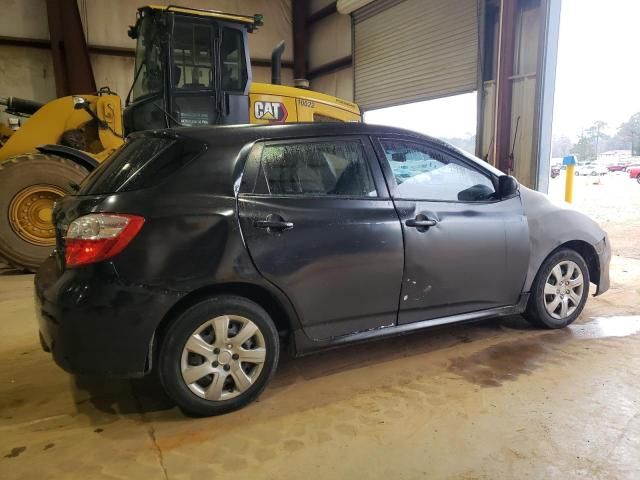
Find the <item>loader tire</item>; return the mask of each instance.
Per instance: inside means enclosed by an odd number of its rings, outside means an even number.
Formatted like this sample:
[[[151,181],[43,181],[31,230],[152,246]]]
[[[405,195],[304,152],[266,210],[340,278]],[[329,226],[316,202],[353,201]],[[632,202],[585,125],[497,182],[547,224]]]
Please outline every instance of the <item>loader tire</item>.
[[[86,169],[67,159],[54,155],[36,153],[13,156],[0,164],[0,259],[19,270],[35,271],[55,247],[55,234],[51,220],[51,212],[55,201],[65,195],[74,192],[70,184],[79,184],[88,173]]]

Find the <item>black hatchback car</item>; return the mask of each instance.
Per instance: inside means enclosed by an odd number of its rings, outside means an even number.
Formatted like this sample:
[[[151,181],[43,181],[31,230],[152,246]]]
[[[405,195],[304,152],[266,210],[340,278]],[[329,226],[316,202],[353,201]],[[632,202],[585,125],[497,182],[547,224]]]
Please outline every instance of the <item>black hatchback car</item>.
[[[60,366],[71,372],[141,377],[156,368],[166,391],[184,410],[203,415],[225,413],[255,400],[274,372],[283,344],[296,356],[341,344],[384,337],[430,326],[521,313],[540,327],[561,328],[574,321],[584,307],[591,282],[597,286],[596,295],[608,290],[610,249],[606,234],[591,219],[565,206],[555,206],[543,195],[518,185],[516,181],[483,162],[443,142],[403,130],[368,125],[335,123],[192,128],[141,133],[130,136],[125,145],[86,179],[75,196],[64,197],[53,209],[58,248],[39,270],[35,283],[42,343]]]

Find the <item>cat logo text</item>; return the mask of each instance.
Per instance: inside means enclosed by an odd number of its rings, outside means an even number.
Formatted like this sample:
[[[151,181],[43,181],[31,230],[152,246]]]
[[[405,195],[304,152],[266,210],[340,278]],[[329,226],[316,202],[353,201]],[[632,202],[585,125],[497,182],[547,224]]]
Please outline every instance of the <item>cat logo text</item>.
[[[288,113],[283,103],[277,102],[272,102],[256,101],[254,105],[254,114],[256,119],[261,120],[265,120],[271,122],[276,122],[280,123],[286,120]]]

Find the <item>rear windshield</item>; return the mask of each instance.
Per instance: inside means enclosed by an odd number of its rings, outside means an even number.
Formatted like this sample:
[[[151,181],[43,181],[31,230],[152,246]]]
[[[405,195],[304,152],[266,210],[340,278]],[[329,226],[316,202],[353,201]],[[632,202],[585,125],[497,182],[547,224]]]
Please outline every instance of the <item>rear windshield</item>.
[[[129,191],[153,186],[181,168],[203,150],[203,145],[178,139],[154,137],[138,137],[127,141],[119,150],[114,153],[82,182],[77,195],[102,194]]]

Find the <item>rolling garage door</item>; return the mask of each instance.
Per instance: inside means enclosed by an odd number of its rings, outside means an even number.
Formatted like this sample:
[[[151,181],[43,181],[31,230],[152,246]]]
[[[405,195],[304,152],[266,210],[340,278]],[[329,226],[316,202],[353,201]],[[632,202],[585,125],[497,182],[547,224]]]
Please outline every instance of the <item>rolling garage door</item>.
[[[365,110],[436,98],[477,90],[478,24],[478,0],[377,0],[353,13],[354,31],[355,100]]]

